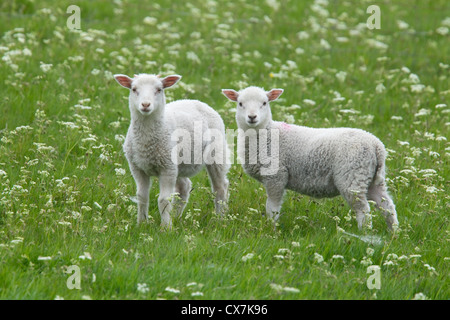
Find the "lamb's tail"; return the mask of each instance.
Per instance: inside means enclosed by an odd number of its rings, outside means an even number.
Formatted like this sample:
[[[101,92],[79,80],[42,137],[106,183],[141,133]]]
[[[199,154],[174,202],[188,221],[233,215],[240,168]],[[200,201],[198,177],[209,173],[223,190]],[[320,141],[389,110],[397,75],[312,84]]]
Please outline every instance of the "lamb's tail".
[[[381,142],[377,144],[376,144],[375,148],[377,163],[376,171],[374,176],[373,183],[376,185],[381,185],[385,184],[385,173],[386,169],[385,165],[386,155],[386,151],[383,144]]]

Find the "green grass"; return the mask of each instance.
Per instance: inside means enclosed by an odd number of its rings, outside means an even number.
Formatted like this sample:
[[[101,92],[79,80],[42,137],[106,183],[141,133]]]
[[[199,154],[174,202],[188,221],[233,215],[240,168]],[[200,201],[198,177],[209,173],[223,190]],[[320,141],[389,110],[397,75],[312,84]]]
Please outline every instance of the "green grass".
[[[0,92],[0,299],[412,299],[420,293],[429,299],[449,299],[449,126],[449,6],[447,1],[381,1],[381,30],[368,30],[365,25],[369,1],[329,1],[328,5],[308,1],[278,0],[278,10],[263,1],[153,1],[146,3],[139,1],[22,1],[0,3],[0,47],[2,83]],[[238,164],[230,168],[230,212],[222,219],[213,214],[213,197],[205,171],[193,178],[194,188],[186,210],[171,232],[161,231],[156,199],[157,183],[150,189],[150,223],[136,225],[136,205],[128,198],[136,192],[121,146],[129,121],[126,91],[113,80],[112,73],[181,73],[183,79],[177,87],[166,92],[168,101],[187,97],[207,102],[221,114],[228,129],[235,129],[234,108],[219,91],[223,88],[241,89],[248,85],[286,89],[282,97],[271,107],[275,119],[313,127],[356,126],[376,134],[390,151],[387,163],[389,188],[397,207],[400,228],[395,234],[388,232],[381,216],[374,211],[373,227],[359,232],[354,216],[341,198],[318,200],[290,192],[286,193],[283,215],[276,229],[260,213],[265,211],[265,193],[261,185],[247,176]],[[66,28],[67,8],[71,3],[81,7],[81,32]],[[81,289],[68,290],[66,269],[73,264],[81,268]],[[368,265],[381,266],[381,290],[367,288]],[[381,245],[365,242],[348,234],[379,237]],[[200,62],[189,60],[187,52],[195,52]],[[335,75],[342,71],[346,73],[341,82]],[[126,169],[126,175],[116,175],[119,168]],[[304,30],[309,38],[298,36]],[[92,109],[75,107],[81,104]]]

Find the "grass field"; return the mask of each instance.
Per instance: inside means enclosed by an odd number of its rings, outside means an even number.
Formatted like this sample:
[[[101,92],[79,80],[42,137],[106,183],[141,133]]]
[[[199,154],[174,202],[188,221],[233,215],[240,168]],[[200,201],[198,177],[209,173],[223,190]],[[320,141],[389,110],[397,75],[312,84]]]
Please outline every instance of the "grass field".
[[[0,299],[450,299],[449,266],[450,261],[449,198],[450,5],[447,0],[411,1],[296,1],[292,0],[250,1],[130,1],[21,1],[0,2],[0,71],[1,75],[0,98]],[[261,185],[247,176],[239,165],[233,165],[229,173],[230,187],[229,213],[222,219],[216,216],[206,171],[193,178],[191,199],[182,218],[175,221],[173,231],[161,231],[157,201],[157,182],[150,191],[150,223],[136,225],[137,206],[130,200],[136,189],[121,147],[130,120],[126,92],[111,77],[116,73],[143,73],[178,74],[184,77],[176,87],[166,91],[167,100],[190,98],[205,101],[220,113],[227,127],[235,130],[234,107],[221,93],[222,88],[241,89],[249,85],[285,89],[283,96],[270,106],[275,120],[315,127],[359,127],[379,136],[388,150],[388,187],[396,205],[400,226],[396,233],[389,232],[381,215],[373,210],[373,227],[358,231],[354,215],[341,197],[318,200],[287,191],[282,216],[276,229],[264,216],[266,196]],[[374,3],[380,7],[381,29],[368,29],[366,8]],[[80,30],[68,29],[66,8],[73,4],[80,6]],[[380,266],[380,289],[368,289],[368,266]],[[71,282],[70,266],[78,266],[81,289],[69,289]]]

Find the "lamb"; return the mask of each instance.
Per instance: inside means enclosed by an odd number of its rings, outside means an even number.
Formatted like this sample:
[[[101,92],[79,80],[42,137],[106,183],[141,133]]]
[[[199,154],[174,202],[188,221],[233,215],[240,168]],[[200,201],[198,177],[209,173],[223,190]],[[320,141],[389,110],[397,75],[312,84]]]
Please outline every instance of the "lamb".
[[[368,200],[373,200],[384,216],[387,224],[390,229],[398,225],[397,215],[393,201],[387,192],[385,177],[385,165],[386,151],[381,141],[373,135],[360,129],[344,128],[312,128],[273,121],[269,102],[274,101],[283,93],[283,89],[273,89],[267,92],[257,87],[249,87],[238,92],[231,89],[222,89],[223,94],[232,101],[237,102],[236,118],[238,127],[238,152],[245,172],[264,185],[267,193],[266,212],[268,217],[278,221],[285,188],[316,198],[342,196],[356,214],[356,218],[359,230],[365,225],[366,215],[370,210]],[[246,142],[250,131],[254,132],[260,145],[252,149],[252,141]],[[269,162],[273,162],[275,158],[278,162],[277,170],[267,173],[263,172]],[[267,143],[259,141],[268,136]],[[279,140],[275,146],[270,142]],[[253,164],[249,159],[257,159]]]
[[[228,183],[227,174],[229,167],[226,161],[207,162],[207,158],[201,157],[199,161],[178,161],[179,142],[174,135],[177,132],[185,132],[181,138],[191,142],[195,132],[206,135],[211,129],[220,133],[215,136],[226,148],[225,129],[223,121],[219,114],[206,104],[197,100],[179,100],[166,104],[164,90],[174,85],[182,78],[178,75],[173,75],[162,78],[158,75],[146,74],[139,74],[131,78],[122,74],[117,74],[113,77],[122,86],[130,90],[129,99],[129,107],[131,115],[131,121],[123,147],[133,177],[137,185],[138,223],[145,221],[148,217],[149,199],[149,192],[151,185],[151,177],[158,177],[160,190],[158,201],[158,206],[161,217],[161,226],[170,229],[172,225],[172,211],[177,216],[181,215],[188,201],[192,183],[189,178],[195,175],[206,166],[215,198],[215,211],[221,215],[225,210],[228,197]],[[212,143],[205,139],[200,141],[200,150],[207,154]],[[192,155],[194,150],[181,150]]]

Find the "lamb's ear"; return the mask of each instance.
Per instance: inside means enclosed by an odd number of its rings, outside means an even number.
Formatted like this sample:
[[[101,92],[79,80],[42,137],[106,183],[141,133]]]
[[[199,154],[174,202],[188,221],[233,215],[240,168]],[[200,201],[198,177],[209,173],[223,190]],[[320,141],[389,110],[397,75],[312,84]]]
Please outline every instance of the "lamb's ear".
[[[163,84],[163,89],[168,88],[172,86],[178,82],[182,77],[179,75],[170,75],[161,80]]]
[[[129,89],[131,88],[132,79],[126,75],[121,74],[117,74],[115,75],[114,76],[115,80],[122,86]]]
[[[236,102],[238,98],[239,94],[239,93],[232,89],[222,89],[222,93],[229,99]]]
[[[284,90],[282,89],[273,89],[268,92],[267,93],[267,94],[269,101],[273,101],[277,99],[282,94]]]

